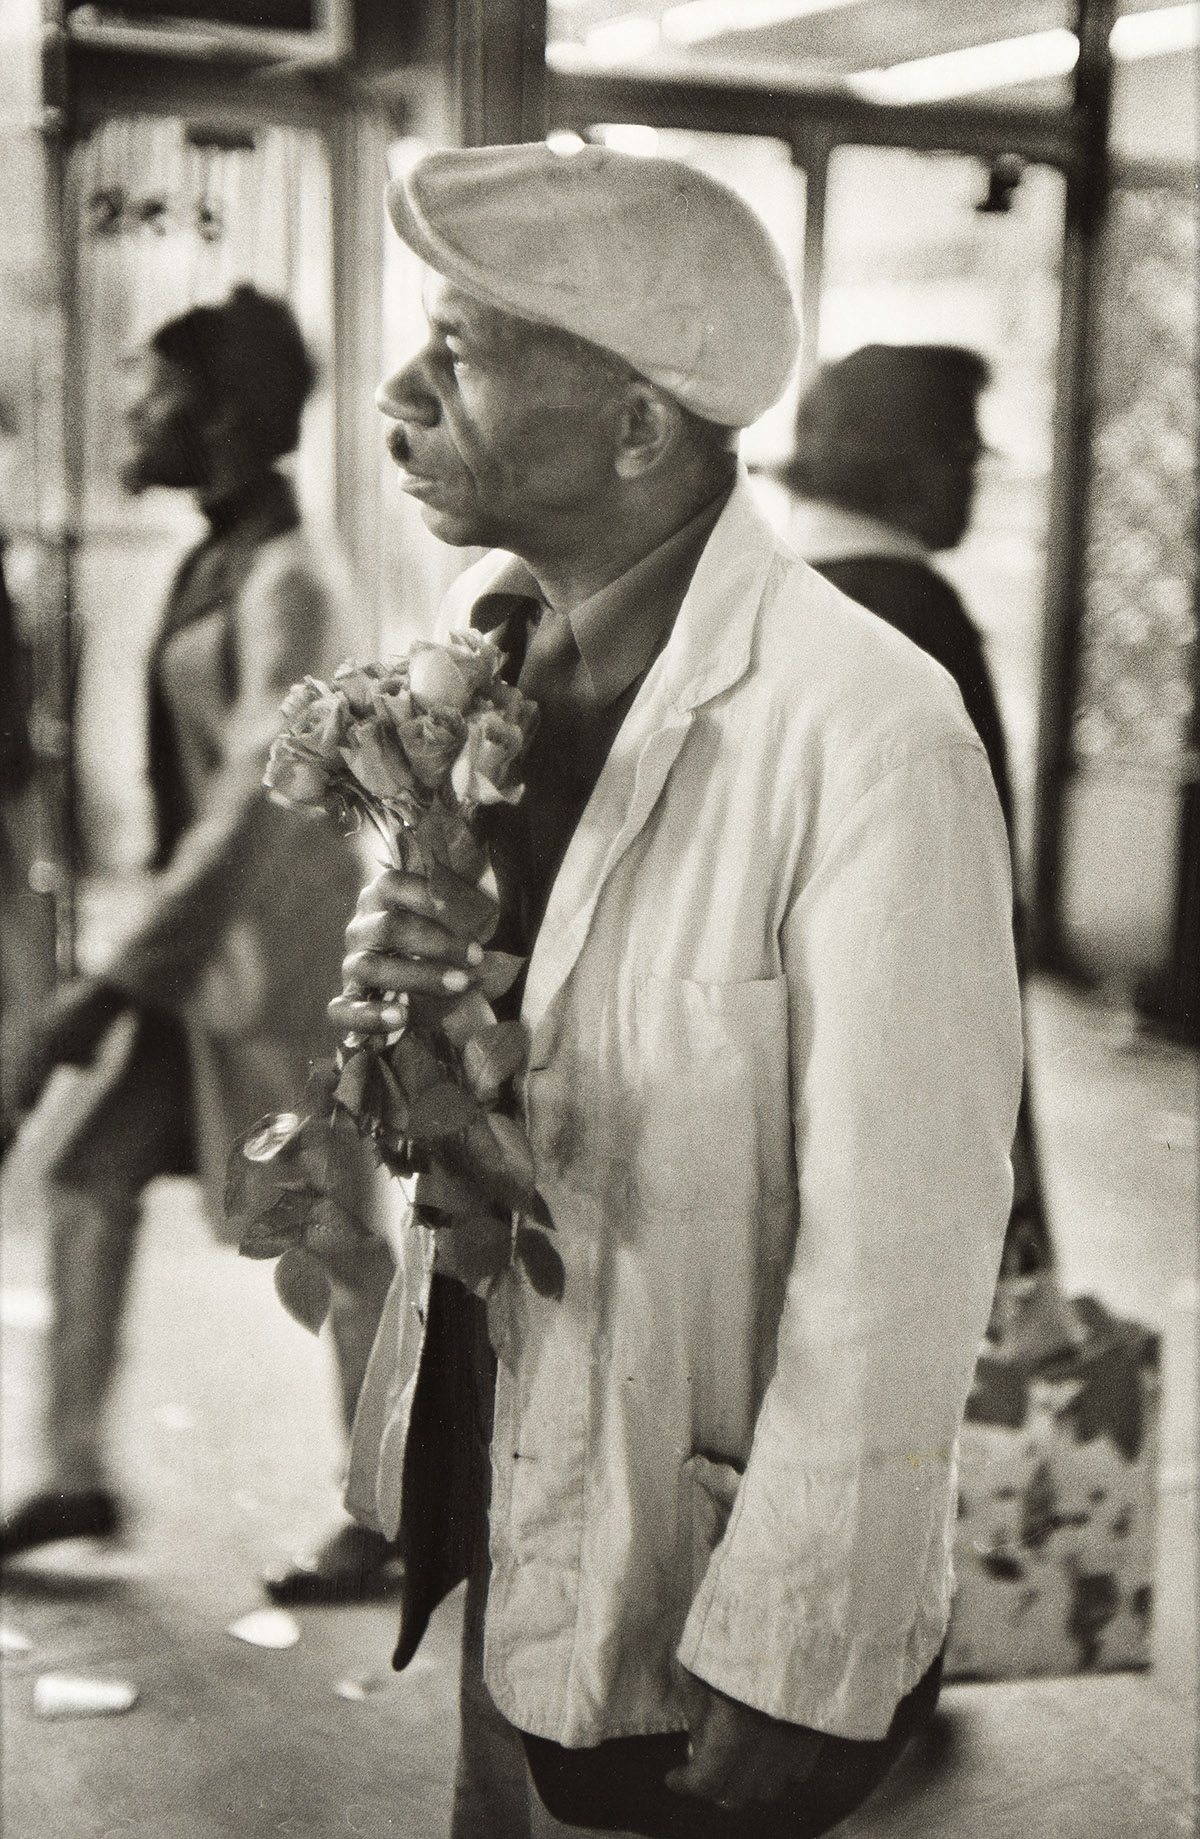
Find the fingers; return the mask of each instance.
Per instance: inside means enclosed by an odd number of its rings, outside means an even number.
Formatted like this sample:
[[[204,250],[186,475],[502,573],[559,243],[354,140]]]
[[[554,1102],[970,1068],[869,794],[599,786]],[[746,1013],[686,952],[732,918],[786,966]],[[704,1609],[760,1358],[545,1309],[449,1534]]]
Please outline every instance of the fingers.
[[[450,902],[433,890],[425,878],[388,870],[361,893],[356,914],[347,928],[346,941],[349,958],[364,952],[402,957],[418,957],[461,968],[481,963],[482,951],[476,939],[455,930],[449,919]]]
[[[387,869],[361,893],[356,914],[346,931],[347,954],[342,965],[344,989],[329,1006],[329,1016],[339,1028],[362,1033],[388,1033],[403,1025],[407,1013],[399,998],[415,995],[444,997],[462,995],[471,985],[475,969],[483,962],[483,948],[476,940],[456,934],[446,922],[448,903],[424,877]]]
[[[693,1725],[690,1761],[667,1775],[666,1784],[672,1791],[700,1798],[729,1811],[739,1812],[753,1805],[768,1805],[779,1800],[789,1786],[800,1784],[813,1772],[821,1742],[820,1734],[797,1725],[777,1721],[710,1690],[704,1709]]]
[[[732,1792],[738,1758],[737,1735],[730,1720],[722,1716],[724,1705],[715,1694],[709,1693],[699,1716],[692,1724],[688,1763],[666,1774],[665,1783],[672,1791],[702,1799],[723,1807],[735,1807]]]

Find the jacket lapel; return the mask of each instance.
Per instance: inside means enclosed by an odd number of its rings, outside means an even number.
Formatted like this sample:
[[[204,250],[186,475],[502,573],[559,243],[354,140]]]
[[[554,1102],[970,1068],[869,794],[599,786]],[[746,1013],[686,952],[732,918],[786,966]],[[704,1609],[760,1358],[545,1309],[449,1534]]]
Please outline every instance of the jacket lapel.
[[[759,603],[775,550],[775,538],[756,508],[743,472],[705,548],[666,646],[648,675],[618,735],[555,881],[530,963],[522,1012],[531,1036],[530,1067],[537,1068],[546,1039],[541,1025],[579,956],[604,884],[649,819],[685,740],[697,708],[732,687],[748,667]]]

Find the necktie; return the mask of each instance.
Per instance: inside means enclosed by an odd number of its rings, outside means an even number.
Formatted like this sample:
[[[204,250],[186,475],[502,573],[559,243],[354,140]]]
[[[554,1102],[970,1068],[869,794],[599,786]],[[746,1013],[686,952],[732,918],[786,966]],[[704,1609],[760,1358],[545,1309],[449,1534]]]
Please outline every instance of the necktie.
[[[573,695],[577,672],[581,659],[568,616],[545,606],[527,640],[524,660],[518,681],[521,691],[537,702],[545,720],[553,721]]]

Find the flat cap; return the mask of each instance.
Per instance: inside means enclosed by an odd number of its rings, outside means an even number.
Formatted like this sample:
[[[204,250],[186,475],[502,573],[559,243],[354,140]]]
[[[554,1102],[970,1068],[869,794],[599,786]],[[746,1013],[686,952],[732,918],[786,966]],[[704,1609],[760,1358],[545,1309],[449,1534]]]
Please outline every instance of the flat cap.
[[[563,155],[539,143],[432,152],[386,189],[389,215],[398,235],[435,271],[487,303],[523,319],[560,328],[613,353],[703,418],[731,427],[746,426],[779,399],[795,362],[799,339],[797,315],[782,258],[764,225],[739,195],[695,168],[670,159],[644,158],[593,145]]]

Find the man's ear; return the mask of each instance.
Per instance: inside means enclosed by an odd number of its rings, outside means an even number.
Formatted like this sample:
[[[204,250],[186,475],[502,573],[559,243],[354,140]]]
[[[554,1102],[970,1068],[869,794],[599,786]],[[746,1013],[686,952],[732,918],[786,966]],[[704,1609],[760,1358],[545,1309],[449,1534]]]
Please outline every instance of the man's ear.
[[[640,478],[654,469],[675,444],[682,424],[682,411],[671,398],[648,381],[633,379],[625,387],[617,450],[614,459],[614,466],[619,478],[630,479]]]

